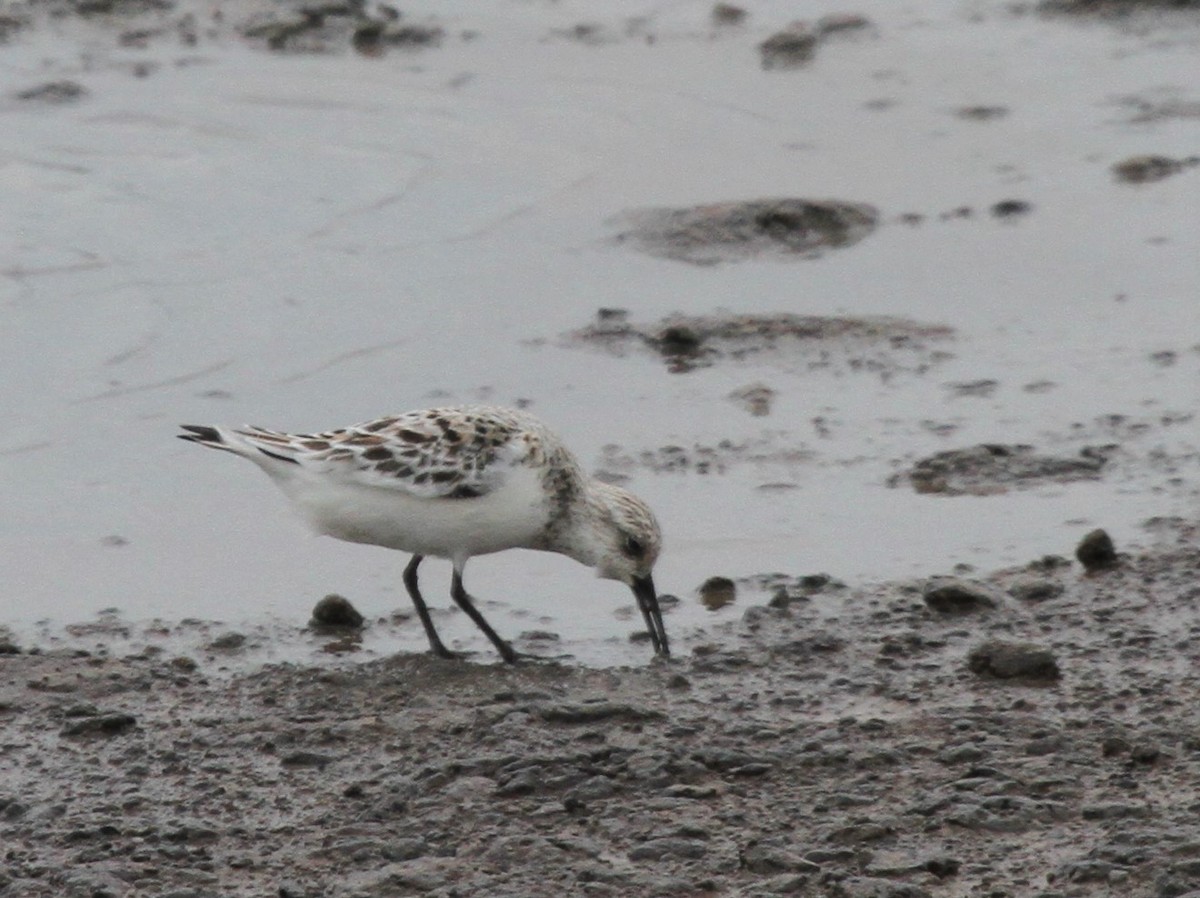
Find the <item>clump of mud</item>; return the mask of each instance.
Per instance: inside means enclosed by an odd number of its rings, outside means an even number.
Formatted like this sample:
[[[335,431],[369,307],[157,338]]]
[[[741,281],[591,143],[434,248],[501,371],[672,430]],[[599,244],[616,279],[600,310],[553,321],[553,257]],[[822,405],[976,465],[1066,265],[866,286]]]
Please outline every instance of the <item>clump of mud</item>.
[[[733,26],[745,24],[749,16],[748,12],[742,7],[730,3],[718,2],[713,7],[710,13],[711,22],[717,26]]]
[[[949,495],[985,495],[1005,493],[1013,489],[1033,487],[1045,484],[1098,479],[1113,451],[1112,446],[1084,448],[1077,456],[1069,457],[1039,454],[1033,446],[1021,444],[982,444],[971,447],[941,452],[920,460],[907,471],[893,475],[888,484],[894,487],[908,481],[918,493]]]
[[[377,55],[389,47],[419,48],[439,45],[444,36],[444,29],[437,24],[405,22],[397,8],[384,4],[366,4],[348,0],[340,3],[285,3],[250,18],[238,26],[242,35],[252,40],[261,41],[271,50],[287,52],[329,52],[351,46],[364,55]]]
[[[703,316],[673,315],[650,325],[632,323],[623,309],[602,309],[593,323],[565,336],[569,343],[596,347],[621,357],[638,349],[658,354],[672,372],[681,373],[731,360],[740,360],[764,355],[782,360],[802,360],[809,369],[835,367],[876,372],[886,376],[900,370],[923,372],[950,355],[932,345],[953,335],[949,327],[887,317],[862,317],[810,316],[781,313],[768,315],[722,314]]]
[[[1200,164],[1200,157],[1195,156],[1178,159],[1157,155],[1142,155],[1128,158],[1112,166],[1114,177],[1120,182],[1136,184],[1156,182],[1184,171],[1189,168]]]
[[[48,0],[38,3],[0,4],[0,39],[48,19],[53,23],[74,19],[111,34],[122,47],[145,47],[160,41],[172,41],[192,47],[203,38],[217,40],[234,34],[246,39],[253,45],[280,52],[317,53],[341,52],[352,48],[365,55],[380,55],[389,48],[422,48],[440,45],[446,32],[435,20],[410,21],[395,7],[386,3],[365,3],[360,0],[282,0],[205,6],[162,0]]]
[[[871,23],[866,17],[856,14],[831,14],[820,18],[812,25],[803,21],[794,22],[760,43],[759,47],[762,69],[767,70],[798,68],[805,65],[813,58],[819,45],[831,35],[840,35],[868,31]]]
[[[1110,18],[1127,16],[1146,11],[1177,10],[1184,9],[1200,9],[1200,0],[1042,0],[1038,8],[1043,12],[1101,16]]]
[[[75,81],[67,80],[60,80],[46,83],[19,91],[16,95],[17,99],[21,101],[54,105],[61,105],[76,102],[86,97],[88,93],[87,89]]]
[[[620,220],[628,226],[614,238],[616,242],[631,245],[648,254],[695,264],[707,265],[764,257],[787,259],[812,258],[829,249],[850,246],[870,234],[878,223],[879,213],[873,206],[834,200],[815,200],[783,198],[709,204],[683,208],[658,208],[628,212]]]

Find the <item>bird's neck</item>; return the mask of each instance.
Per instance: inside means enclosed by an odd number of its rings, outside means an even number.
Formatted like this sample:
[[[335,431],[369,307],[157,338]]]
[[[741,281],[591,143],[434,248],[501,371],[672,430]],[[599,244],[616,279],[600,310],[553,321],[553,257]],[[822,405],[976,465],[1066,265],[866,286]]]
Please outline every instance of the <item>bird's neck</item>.
[[[594,481],[583,484],[583,501],[576,503],[559,519],[551,524],[546,548],[567,556],[588,567],[596,567],[600,562],[603,552],[603,545],[599,535],[602,531],[602,523],[609,515],[602,491],[596,489]]]

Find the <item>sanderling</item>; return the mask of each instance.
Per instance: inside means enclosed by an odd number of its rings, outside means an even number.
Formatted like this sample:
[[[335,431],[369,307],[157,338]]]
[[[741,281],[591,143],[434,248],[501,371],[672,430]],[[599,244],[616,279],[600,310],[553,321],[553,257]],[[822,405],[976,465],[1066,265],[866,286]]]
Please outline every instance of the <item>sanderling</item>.
[[[451,597],[488,637],[506,662],[516,661],[516,652],[488,624],[463,586],[463,572],[469,557],[517,547],[558,552],[596,569],[598,576],[624,582],[632,589],[656,653],[667,657],[670,652],[651,572],[661,548],[661,530],[648,506],[628,491],[586,476],[574,456],[544,424],[528,413],[497,407],[457,407],[420,410],[316,434],[290,434],[253,427],[233,428],[184,425],[182,439],[241,455],[256,463],[272,478],[317,532],[348,541],[377,545],[413,553],[402,578],[436,655],[455,657],[440,640],[418,587],[417,569],[426,555],[449,559],[453,565]]]

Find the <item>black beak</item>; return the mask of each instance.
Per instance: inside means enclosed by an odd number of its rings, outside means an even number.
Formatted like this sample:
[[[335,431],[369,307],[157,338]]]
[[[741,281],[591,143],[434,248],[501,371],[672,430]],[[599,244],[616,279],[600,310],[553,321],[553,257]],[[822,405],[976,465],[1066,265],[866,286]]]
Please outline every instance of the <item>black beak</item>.
[[[631,585],[639,608],[642,614],[656,654],[666,657],[670,655],[667,637],[655,588],[651,575],[641,578],[634,577]]]

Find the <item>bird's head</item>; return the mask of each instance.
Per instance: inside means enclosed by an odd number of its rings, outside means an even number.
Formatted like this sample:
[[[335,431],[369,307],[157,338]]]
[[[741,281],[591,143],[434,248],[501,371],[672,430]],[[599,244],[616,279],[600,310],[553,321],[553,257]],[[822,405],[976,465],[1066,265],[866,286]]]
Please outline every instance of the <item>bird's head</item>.
[[[656,652],[664,656],[669,654],[667,639],[651,573],[662,548],[661,530],[650,508],[641,500],[623,488],[593,480],[588,497],[589,520],[585,523],[587,552],[578,559],[595,567],[598,576],[623,582],[631,588],[644,619]]]

